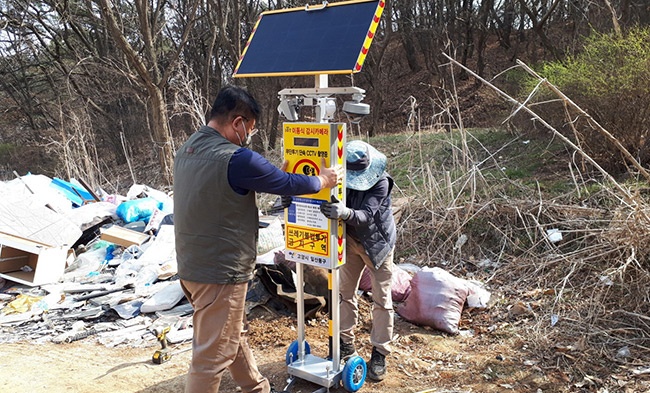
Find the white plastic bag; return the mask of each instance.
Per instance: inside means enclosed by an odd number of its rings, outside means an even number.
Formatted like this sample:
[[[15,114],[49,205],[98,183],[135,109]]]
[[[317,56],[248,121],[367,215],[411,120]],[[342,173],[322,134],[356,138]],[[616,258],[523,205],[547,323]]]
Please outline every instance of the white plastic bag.
[[[141,313],[149,313],[157,311],[167,310],[173,308],[184,296],[179,280],[175,280],[163,288],[146,300],[145,300],[140,309]]]

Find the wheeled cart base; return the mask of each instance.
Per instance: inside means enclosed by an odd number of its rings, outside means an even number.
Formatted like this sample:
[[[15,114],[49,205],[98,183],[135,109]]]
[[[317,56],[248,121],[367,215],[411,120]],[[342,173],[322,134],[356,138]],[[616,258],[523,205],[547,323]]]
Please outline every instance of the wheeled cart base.
[[[297,361],[289,365],[288,366],[288,373],[293,376],[309,381],[324,387],[330,387],[337,386],[341,378],[341,372],[333,372],[333,362],[310,354],[305,356],[304,361]]]
[[[330,293],[329,305],[330,309],[330,359],[325,359],[312,355],[310,346],[305,339],[303,275],[303,265],[297,262],[296,266],[297,284],[297,324],[298,340],[292,342],[287,349],[286,360],[289,375],[288,384],[284,390],[288,392],[298,378],[312,382],[323,387],[313,393],[327,392],[331,387],[339,387],[341,383],[348,392],[356,392],[363,386],[367,372],[367,366],[363,358],[359,356],[352,356],[344,364],[340,361],[339,300],[338,269],[331,270],[329,275]]]
[[[341,371],[334,373],[330,372],[333,363],[331,361],[307,354],[302,362],[296,361],[288,366],[290,377],[287,385],[284,390],[288,392],[298,378],[303,379],[324,387],[313,392],[314,393],[323,393],[328,391],[330,387],[338,387],[340,382],[346,390],[350,392],[355,392],[361,388],[364,383],[367,372],[367,367],[365,361],[359,356],[353,356],[347,361]]]

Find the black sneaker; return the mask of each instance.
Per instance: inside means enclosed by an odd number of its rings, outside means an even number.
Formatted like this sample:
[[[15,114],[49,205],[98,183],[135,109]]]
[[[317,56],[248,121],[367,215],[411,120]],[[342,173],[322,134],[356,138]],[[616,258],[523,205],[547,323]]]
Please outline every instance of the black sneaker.
[[[357,352],[352,342],[346,343],[341,340],[340,343],[340,359],[343,360],[347,360],[351,357],[357,355]]]
[[[376,381],[380,381],[384,379],[386,371],[385,356],[378,351],[374,346],[373,348],[371,358],[368,368],[367,374],[369,378]]]

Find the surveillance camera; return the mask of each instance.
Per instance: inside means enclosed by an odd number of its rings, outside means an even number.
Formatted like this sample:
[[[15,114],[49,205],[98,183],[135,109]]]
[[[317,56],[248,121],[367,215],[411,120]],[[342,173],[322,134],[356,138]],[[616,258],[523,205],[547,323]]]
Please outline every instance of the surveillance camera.
[[[367,104],[355,101],[345,101],[342,110],[348,116],[349,120],[353,123],[357,123],[361,121],[361,119],[370,113],[370,106]]]
[[[287,120],[292,121],[297,121],[298,119],[297,107],[298,107],[296,99],[281,98],[280,103],[277,109],[280,114],[284,116]]]
[[[316,100],[315,109],[316,119],[321,122],[332,119],[336,111],[336,103],[335,99],[327,97],[321,97]]]
[[[370,114],[370,109],[369,105],[364,103],[353,101],[345,101],[343,107],[343,111],[349,114],[354,115],[359,115],[364,116]]]

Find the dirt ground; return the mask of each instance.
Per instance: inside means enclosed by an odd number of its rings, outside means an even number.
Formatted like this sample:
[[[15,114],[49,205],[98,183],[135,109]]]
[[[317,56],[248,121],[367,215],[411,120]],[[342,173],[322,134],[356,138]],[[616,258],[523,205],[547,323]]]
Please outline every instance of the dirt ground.
[[[388,358],[388,375],[384,381],[377,383],[367,379],[360,392],[374,393],[387,392],[554,392],[590,390],[572,389],[567,376],[556,368],[543,368],[527,349],[523,340],[503,323],[491,331],[486,326],[493,325],[492,312],[485,311],[472,315],[465,313],[461,324],[464,330],[473,333],[451,336],[406,322],[396,315],[394,350]],[[159,345],[152,340],[152,346],[141,348],[125,346],[110,349],[89,339],[67,344],[23,342],[2,344],[0,352],[0,392],[50,393],[69,392],[89,393],[152,392],[182,392],[191,353],[189,342],[175,347],[179,352],[171,360],[161,365],[152,364],[151,357]],[[284,359],[288,345],[297,338],[295,318],[279,316],[257,306],[249,316],[251,327],[249,339],[262,373],[268,377],[276,389],[284,388],[288,376]],[[327,356],[327,319],[322,317],[310,320],[306,324],[306,335],[313,354],[322,357]],[[363,319],[357,336],[360,341],[357,348],[361,356],[368,360],[371,350],[369,335],[368,304],[362,304]],[[299,379],[291,389],[292,393],[315,392],[320,386]],[[221,392],[234,392],[239,391],[227,372],[222,383]],[[329,389],[332,392],[346,392],[343,387]]]

